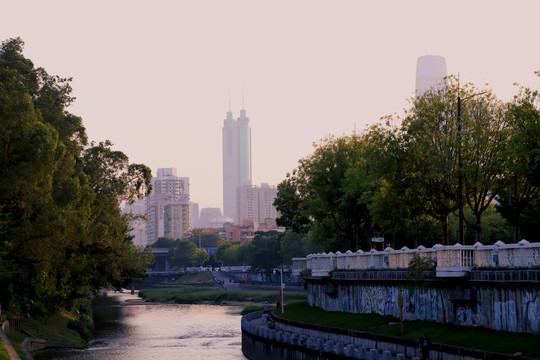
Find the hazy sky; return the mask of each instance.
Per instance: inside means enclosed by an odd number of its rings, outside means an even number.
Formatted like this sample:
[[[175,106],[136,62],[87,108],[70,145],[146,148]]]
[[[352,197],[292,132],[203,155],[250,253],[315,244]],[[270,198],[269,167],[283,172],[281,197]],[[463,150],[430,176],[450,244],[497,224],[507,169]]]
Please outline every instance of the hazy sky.
[[[253,182],[277,184],[297,165],[298,160],[312,153],[312,143],[330,134],[340,135],[363,130],[386,114],[402,113],[414,91],[417,57],[424,55],[445,56],[449,74],[460,74],[462,80],[483,84],[487,81],[501,99],[508,99],[515,93],[514,82],[538,88],[540,83],[532,71],[540,69],[540,1],[314,1],[228,1],[224,0],[162,1],[47,1],[1,0],[0,40],[19,36],[26,42],[24,55],[53,75],[73,78],[72,86],[77,100],[69,111],[82,117],[90,139],[95,141],[110,140],[134,162],[149,165],[155,175],[159,167],[177,167],[180,176],[190,177],[191,200],[200,203],[200,207],[222,207],[221,131],[231,95],[231,110],[236,119],[242,106],[242,88],[252,132]]]

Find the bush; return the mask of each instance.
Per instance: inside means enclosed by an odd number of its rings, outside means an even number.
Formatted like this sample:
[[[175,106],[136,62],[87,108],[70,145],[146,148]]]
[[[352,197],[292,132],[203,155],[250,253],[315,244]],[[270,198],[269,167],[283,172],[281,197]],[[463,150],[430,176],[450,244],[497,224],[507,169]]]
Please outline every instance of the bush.
[[[84,314],[75,320],[70,320],[68,323],[68,328],[75,330],[79,334],[82,339],[89,340],[92,336],[92,332],[93,334],[94,327],[92,319],[88,315]]]

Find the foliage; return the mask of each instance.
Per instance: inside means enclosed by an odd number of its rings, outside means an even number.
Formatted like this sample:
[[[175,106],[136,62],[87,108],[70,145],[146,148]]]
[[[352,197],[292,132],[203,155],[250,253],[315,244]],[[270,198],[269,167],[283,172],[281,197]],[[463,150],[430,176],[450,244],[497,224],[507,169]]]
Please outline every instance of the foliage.
[[[351,195],[345,193],[343,185],[348,171],[357,161],[358,149],[360,140],[356,135],[339,137],[329,137],[314,145],[315,149],[311,155],[299,161],[299,166],[291,173],[287,174],[287,178],[278,185],[278,193],[274,204],[280,213],[278,224],[285,226],[298,233],[310,232],[313,239],[318,242],[343,251],[349,249],[356,249],[360,247],[359,242],[365,226],[370,220],[365,208],[365,203],[359,200],[356,194]]]
[[[424,280],[430,276],[426,272],[434,270],[436,265],[435,261],[431,259],[426,257],[422,257],[417,254],[414,254],[413,259],[409,262],[407,270],[407,280],[409,281],[416,282]]]
[[[32,314],[48,318],[61,308],[71,308],[89,293],[104,286],[118,288],[127,285],[131,280],[145,275],[148,257],[140,255],[127,236],[128,225],[120,210],[120,202],[132,202],[136,197],[142,197],[150,191],[150,170],[144,165],[130,164],[126,155],[113,149],[109,141],[89,144],[81,118],[69,113],[66,109],[72,102],[70,79],[49,75],[43,68],[34,68],[33,63],[22,55],[24,43],[18,38],[4,41],[0,49],[0,162],[0,270],[1,302],[6,307],[23,315]]]
[[[186,233],[183,238],[188,240],[194,243],[198,247],[200,243],[201,248],[216,248],[221,240],[220,236],[215,233],[205,231],[202,229],[192,229]]]
[[[240,242],[232,241],[224,241],[219,244],[214,253],[214,257],[218,262],[222,262],[225,265],[236,265],[242,263],[246,259],[240,259],[238,250],[241,245]]]
[[[218,304],[226,302],[253,302],[263,304],[266,300],[270,303],[276,303],[279,299],[279,290],[224,290],[213,287],[184,286],[180,287],[161,289],[144,289],[139,292],[139,296],[146,300],[151,301],[168,303],[169,302],[194,304],[199,303],[212,302]],[[292,301],[297,301],[305,298],[305,292],[284,291],[285,303]]]
[[[540,195],[540,91],[527,88],[520,87],[519,92],[514,98],[513,102],[509,104],[507,115],[511,130],[511,138],[505,143],[504,161],[505,175],[501,180],[499,189],[498,204],[501,213],[513,226],[512,240],[517,243],[520,239],[522,214],[527,211]],[[535,73],[540,77],[540,72]]]
[[[170,258],[171,266],[186,267],[195,266],[199,266],[208,261],[209,257],[207,252],[198,248],[194,243],[188,240],[184,239],[179,239],[174,242],[173,248],[172,246],[170,255],[171,254]]]
[[[263,306],[255,305],[249,305],[245,307],[244,308],[240,314],[243,316],[253,312],[259,311],[263,310]],[[270,305],[270,308],[275,308],[274,306]]]
[[[371,249],[370,237],[382,237],[394,248],[405,246],[416,248],[420,244],[431,246],[437,243],[448,244],[460,242],[460,218],[465,224],[464,245],[479,242],[488,244],[498,240],[515,242],[521,239],[520,233],[522,228],[530,239],[538,238],[534,229],[540,221],[537,211],[540,192],[540,91],[522,88],[511,103],[505,104],[498,100],[489,88],[479,89],[472,84],[460,84],[456,77],[450,75],[441,89],[427,92],[412,99],[403,119],[392,115],[360,134],[327,138],[316,144],[312,154],[300,160],[298,165],[278,186],[278,194],[274,204],[281,213],[277,223],[298,234],[307,234],[327,251]],[[301,244],[299,238],[286,244],[292,252],[300,252]],[[513,233],[510,240],[507,223],[513,225]],[[493,212],[495,204],[503,219]]]
[[[267,233],[257,232],[251,242],[247,244],[247,249],[248,251],[246,264],[251,266],[251,271],[262,271],[268,275],[272,273],[273,269],[280,265],[281,261],[279,254],[280,242],[280,235],[276,232],[265,232]]]

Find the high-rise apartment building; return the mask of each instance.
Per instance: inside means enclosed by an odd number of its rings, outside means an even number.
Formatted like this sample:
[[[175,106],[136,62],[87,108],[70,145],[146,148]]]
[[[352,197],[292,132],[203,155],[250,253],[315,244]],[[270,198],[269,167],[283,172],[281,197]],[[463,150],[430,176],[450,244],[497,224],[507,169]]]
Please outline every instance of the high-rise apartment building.
[[[190,202],[190,227],[193,228],[199,228],[199,216],[200,218],[199,209],[199,204],[194,202]]]
[[[438,90],[444,86],[444,79],[447,75],[446,61],[444,57],[428,55],[419,57],[417,61],[416,82],[416,95],[419,96],[430,90]]]
[[[150,245],[156,241],[159,237],[180,238],[189,230],[190,223],[189,218],[189,177],[178,177],[176,168],[163,168],[158,170],[157,177],[152,178],[152,183],[153,189],[151,194],[146,200],[146,208],[147,222],[146,227],[147,243]]]
[[[246,185],[238,187],[237,196],[237,205],[236,224],[242,224],[246,221],[252,221],[255,223],[265,223],[268,218],[276,220],[278,214],[273,204],[273,203],[277,195],[277,187],[268,185],[267,183],[263,183],[260,187],[253,185]]]
[[[236,206],[237,190],[238,186],[251,185],[252,177],[251,144],[251,131],[249,123],[249,119],[246,115],[246,111],[243,108],[240,112],[240,117],[236,120],[233,119],[232,112],[227,112],[227,117],[224,121],[224,125],[222,131],[223,180],[223,215],[236,221],[237,211]]]

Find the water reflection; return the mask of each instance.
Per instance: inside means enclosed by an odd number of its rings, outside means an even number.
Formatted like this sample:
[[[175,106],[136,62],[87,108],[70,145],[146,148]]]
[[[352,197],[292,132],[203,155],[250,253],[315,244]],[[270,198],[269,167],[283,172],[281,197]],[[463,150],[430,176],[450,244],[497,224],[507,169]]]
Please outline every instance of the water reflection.
[[[246,359],[241,352],[240,307],[230,306],[161,304],[140,304],[136,296],[125,294],[115,294],[98,300],[94,309],[95,327],[95,339],[90,342],[88,350],[78,351],[48,352],[35,355],[35,360],[66,359],[74,360],[113,359],[158,359],[162,360],[173,359],[194,359],[209,358],[216,360]]]

